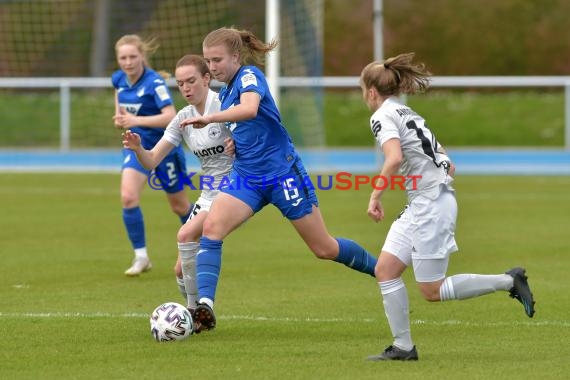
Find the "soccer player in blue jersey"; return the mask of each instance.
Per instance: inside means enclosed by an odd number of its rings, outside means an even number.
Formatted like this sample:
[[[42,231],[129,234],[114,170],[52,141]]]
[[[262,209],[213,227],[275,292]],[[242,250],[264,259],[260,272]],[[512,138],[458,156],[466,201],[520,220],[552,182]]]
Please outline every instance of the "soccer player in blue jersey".
[[[217,94],[209,88],[211,77],[207,64],[202,57],[195,55],[185,55],[176,64],[175,77],[179,90],[189,104],[177,113],[176,117],[170,122],[161,140],[149,151],[141,147],[141,137],[127,130],[123,135],[123,146],[134,151],[139,161],[146,169],[153,169],[174,149],[184,140],[189,148],[198,157],[203,173],[203,178],[213,179],[202,190],[199,198],[195,203],[191,214],[187,221],[178,231],[177,240],[179,255],[175,268],[178,285],[187,301],[188,309],[193,313],[197,302],[196,267],[196,257],[199,247],[199,239],[202,233],[202,226],[214,199],[219,193],[219,185],[231,170],[233,159],[233,143],[229,129],[222,123],[213,123],[204,128],[180,127],[181,121],[197,115],[203,115],[219,112],[221,106]]]
[[[115,90],[115,114],[113,118],[115,126],[119,129],[131,131],[140,135],[144,149],[151,149],[162,137],[166,127],[176,114],[171,96],[163,78],[148,66],[147,57],[156,50],[157,46],[153,41],[143,41],[138,35],[125,35],[116,42],[115,47],[117,61],[120,69],[113,73],[111,79]],[[147,253],[143,215],[139,205],[141,194],[151,172],[143,167],[138,161],[133,151],[128,149],[123,149],[123,159],[121,179],[121,201],[123,209],[123,220],[135,254],[132,264],[124,273],[128,276],[136,276],[151,269],[152,265]],[[186,196],[179,177],[179,173],[186,173],[185,157],[181,147],[177,147],[156,167],[155,172],[165,192],[172,211],[179,216],[182,223],[186,222],[190,213],[191,205]]]
[[[314,188],[300,185],[307,177],[307,173],[287,131],[281,123],[281,117],[270,92],[264,75],[257,67],[244,64],[250,59],[261,64],[265,55],[277,45],[276,40],[266,45],[249,31],[242,31],[231,28],[222,28],[209,33],[203,41],[203,55],[215,79],[227,85],[220,91],[221,112],[193,117],[182,122],[195,128],[218,122],[224,122],[232,129],[236,155],[229,182],[216,198],[204,223],[197,260],[197,277],[199,301],[195,311],[195,319],[198,331],[214,329],[216,321],[213,310],[216,288],[221,267],[222,239],[269,203],[275,205],[291,223],[316,257],[336,261],[373,277],[376,259],[354,241],[332,237],[328,232],[320,212]]]

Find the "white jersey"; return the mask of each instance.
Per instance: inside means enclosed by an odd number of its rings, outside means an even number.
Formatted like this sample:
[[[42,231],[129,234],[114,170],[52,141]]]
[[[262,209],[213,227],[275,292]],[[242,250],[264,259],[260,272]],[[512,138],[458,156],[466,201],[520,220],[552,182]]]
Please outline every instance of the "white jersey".
[[[399,102],[397,98],[391,97],[384,101],[380,108],[373,114],[370,120],[372,132],[380,145],[393,138],[399,138],[403,157],[400,169],[401,174],[406,177],[406,190],[410,201],[417,195],[423,195],[434,200],[439,195],[441,183],[445,185],[452,190],[451,186],[452,178],[447,175],[450,159],[444,154],[439,151],[441,147],[434,135],[427,126],[424,119],[410,108]],[[407,176],[422,176],[416,180],[414,189],[414,180]]]
[[[193,105],[188,105],[178,112],[174,119],[170,122],[165,131],[163,138],[167,141],[177,146],[184,140],[189,148],[199,159],[203,173],[201,179],[202,197],[209,199],[213,199],[218,192],[219,185],[223,178],[228,175],[231,170],[233,158],[224,153],[225,149],[224,139],[231,137],[231,133],[224,123],[212,123],[202,128],[197,129],[190,126],[183,128],[179,127],[181,121],[196,116],[202,116]],[[205,115],[215,113],[220,111],[220,103],[216,92],[209,90],[205,106]],[[194,186],[200,186],[194,182]]]

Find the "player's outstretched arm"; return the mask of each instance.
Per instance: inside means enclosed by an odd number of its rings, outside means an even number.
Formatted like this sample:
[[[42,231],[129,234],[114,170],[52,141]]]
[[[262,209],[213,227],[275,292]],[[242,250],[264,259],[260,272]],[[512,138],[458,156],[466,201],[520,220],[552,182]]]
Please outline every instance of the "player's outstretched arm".
[[[207,115],[194,117],[181,121],[180,125],[181,129],[191,124],[195,128],[203,128],[208,124],[216,122],[220,123],[227,122],[236,122],[244,120],[252,119],[256,117],[261,99],[257,93],[252,91],[244,92],[240,97],[240,104],[220,112]]]
[[[145,169],[152,170],[170,153],[175,146],[166,140],[162,139],[154,146],[152,150],[147,150],[142,147],[140,136],[128,130],[123,133],[123,147],[134,151],[138,160]]]

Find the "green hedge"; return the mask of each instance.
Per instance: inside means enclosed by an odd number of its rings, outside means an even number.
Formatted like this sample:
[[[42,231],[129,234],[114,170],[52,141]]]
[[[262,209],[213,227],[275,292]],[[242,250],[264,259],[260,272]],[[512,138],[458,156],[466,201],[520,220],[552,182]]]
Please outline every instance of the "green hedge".
[[[511,146],[562,147],[564,139],[564,96],[562,92],[514,91],[493,93],[479,92],[449,92],[432,90],[427,94],[410,97],[407,101],[416,111],[426,118],[428,124],[442,143],[448,146],[488,146],[507,147]],[[3,116],[0,126],[3,133],[0,147],[57,147],[59,143],[59,100],[57,92],[25,92],[0,95],[0,112]],[[71,147],[113,147],[120,145],[120,132],[114,128],[111,119],[114,109],[112,90],[76,91],[72,92]],[[371,114],[364,105],[359,91],[337,92],[327,91],[324,96],[323,120],[326,145],[335,147],[350,146],[372,147],[374,143],[369,127],[369,118]],[[308,127],[296,124],[293,111],[283,104],[283,120],[298,146],[303,146],[301,129]],[[176,101],[178,109],[184,104],[177,94]]]

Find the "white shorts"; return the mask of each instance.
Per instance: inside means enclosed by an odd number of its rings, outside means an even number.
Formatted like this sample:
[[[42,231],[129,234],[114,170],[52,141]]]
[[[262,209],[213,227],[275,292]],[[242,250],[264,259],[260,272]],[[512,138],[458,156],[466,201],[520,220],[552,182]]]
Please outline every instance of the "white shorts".
[[[205,197],[203,193],[202,193],[200,197],[198,199],[194,204],[190,213],[190,215],[187,221],[187,222],[191,220],[194,216],[201,212],[208,212],[215,198]]]
[[[458,250],[454,237],[456,224],[457,206],[454,193],[443,186],[439,195],[435,200],[420,196],[413,199],[411,203],[407,205],[400,215],[392,224],[382,250],[395,256],[407,266],[413,264],[416,280],[420,282],[430,282],[443,278],[447,269],[450,254]],[[421,263],[428,260],[435,260],[431,263]]]
[[[414,275],[417,282],[433,282],[445,279],[449,261],[449,256],[442,259],[412,259]]]

